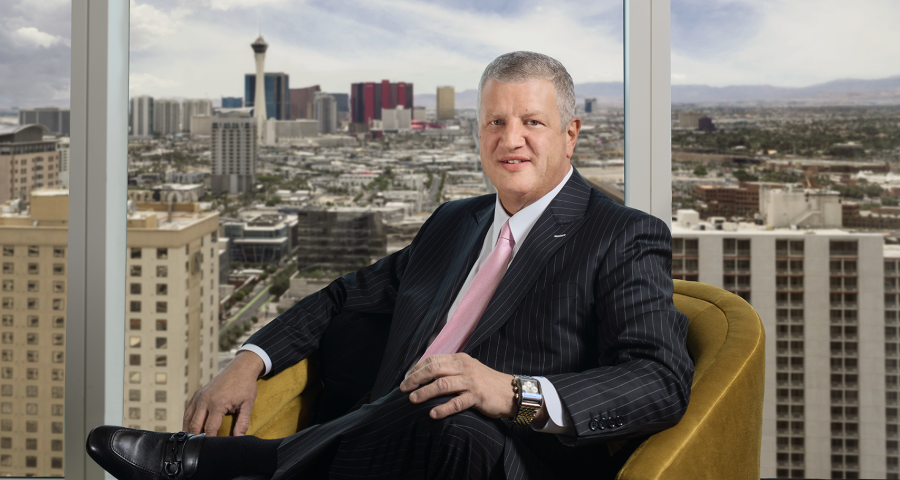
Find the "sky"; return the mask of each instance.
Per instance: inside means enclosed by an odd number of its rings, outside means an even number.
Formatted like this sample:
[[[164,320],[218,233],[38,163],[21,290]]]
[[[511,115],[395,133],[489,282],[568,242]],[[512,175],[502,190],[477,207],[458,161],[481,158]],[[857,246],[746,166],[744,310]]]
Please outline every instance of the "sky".
[[[270,45],[266,60],[266,71],[289,73],[292,88],[319,84],[325,92],[348,92],[350,82],[387,80],[413,82],[417,93],[433,93],[438,85],[453,85],[457,91],[475,88],[484,66],[498,54],[519,49],[543,52],[566,64],[576,83],[623,81],[623,8],[621,0],[493,1],[461,0],[131,0],[130,93],[167,97],[212,98],[243,95],[243,75],[255,71],[250,44],[261,32]],[[845,78],[873,79],[900,75],[900,1],[895,0],[672,0],[672,84],[805,86]],[[5,13],[0,18],[0,44],[15,47],[0,49],[0,106],[68,105],[71,0],[4,0]]]

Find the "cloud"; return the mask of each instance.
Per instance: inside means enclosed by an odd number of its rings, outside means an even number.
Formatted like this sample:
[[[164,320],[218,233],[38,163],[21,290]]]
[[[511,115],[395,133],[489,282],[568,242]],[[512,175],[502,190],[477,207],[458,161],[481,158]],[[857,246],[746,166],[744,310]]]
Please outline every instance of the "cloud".
[[[181,27],[179,20],[187,11],[178,7],[170,13],[165,13],[151,5],[145,3],[139,4],[134,0],[130,0],[130,50],[135,51],[145,50],[159,44],[164,41],[165,37],[172,35]]]
[[[129,92],[130,96],[145,95],[145,94],[154,95],[153,93],[179,86],[179,82],[169,79],[159,77],[149,73],[133,73],[129,75]]]
[[[16,38],[22,42],[35,46],[46,48],[60,43],[65,45],[70,46],[70,41],[67,39],[41,31],[34,27],[21,27],[15,31]]]
[[[202,3],[214,10],[222,10],[224,11],[236,9],[248,9],[260,7],[275,7],[284,6],[292,2],[289,0],[207,0]],[[293,3],[297,3],[295,0]]]
[[[893,0],[860,0],[850,3],[843,0],[758,0],[751,8],[744,2],[726,2],[727,8],[717,13],[693,14],[696,2],[692,0],[679,0],[672,3],[673,33],[672,70],[687,75],[691,82],[673,79],[673,83],[689,83],[719,86],[730,85],[767,84],[781,86],[805,86],[846,78],[876,79],[900,74],[900,50],[893,46],[900,44],[900,31],[897,27],[897,20],[900,16],[900,3]],[[692,30],[693,34],[676,36],[679,30]],[[685,39],[694,39],[694,43],[685,43]]]
[[[549,54],[564,63],[577,82],[623,80],[623,54],[621,34],[616,34],[611,18],[623,19],[620,0],[603,0],[601,8],[564,2],[541,11],[526,3],[508,2],[495,13],[484,7],[460,9],[450,4],[423,4],[418,2],[378,0],[350,5],[340,2],[311,2],[304,4],[293,3],[258,9],[254,18],[244,10],[218,11],[196,7],[176,18],[179,26],[168,35],[162,35],[152,48],[132,49],[131,72],[146,73],[178,82],[153,93],[160,96],[243,96],[243,74],[255,71],[250,44],[256,37],[258,24],[270,46],[266,60],[266,71],[289,73],[291,88],[320,84],[325,91],[348,92],[350,83],[385,79],[413,82],[417,93],[433,92],[437,85],[453,85],[460,91],[475,87],[485,65],[499,54],[515,50],[531,50]],[[153,0],[152,7],[164,13],[186,6],[172,0]]]

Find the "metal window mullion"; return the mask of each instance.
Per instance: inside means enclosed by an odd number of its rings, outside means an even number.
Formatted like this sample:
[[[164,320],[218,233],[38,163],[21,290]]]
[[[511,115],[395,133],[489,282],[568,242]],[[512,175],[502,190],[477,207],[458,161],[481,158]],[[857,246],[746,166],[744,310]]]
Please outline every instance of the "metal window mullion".
[[[72,67],[71,96],[72,124],[70,189],[67,335],[65,461],[67,479],[112,478],[87,457],[83,447],[87,433],[98,424],[121,424],[123,409],[124,346],[124,303],[126,224],[128,59],[129,3],[116,0],[72,0]]]
[[[625,0],[625,193],[626,205],[648,212],[671,224],[671,117],[670,68],[670,0]]]

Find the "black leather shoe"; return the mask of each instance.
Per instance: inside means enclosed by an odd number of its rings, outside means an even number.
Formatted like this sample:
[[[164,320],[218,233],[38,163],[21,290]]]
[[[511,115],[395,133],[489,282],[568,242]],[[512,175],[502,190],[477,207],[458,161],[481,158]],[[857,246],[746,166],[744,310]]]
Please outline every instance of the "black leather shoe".
[[[171,434],[137,430],[113,426],[98,426],[91,431],[86,442],[87,454],[105,470],[120,480],[188,480],[197,472],[200,449],[205,434],[193,435],[183,432]]]

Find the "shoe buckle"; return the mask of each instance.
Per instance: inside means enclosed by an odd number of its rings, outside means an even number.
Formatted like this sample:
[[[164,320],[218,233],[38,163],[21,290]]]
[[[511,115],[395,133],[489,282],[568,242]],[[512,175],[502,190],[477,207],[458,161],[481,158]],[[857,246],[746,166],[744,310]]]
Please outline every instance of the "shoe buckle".
[[[179,460],[174,462],[165,462],[164,467],[164,472],[171,477],[175,477],[180,470],[181,463]],[[173,471],[170,467],[174,467]]]

